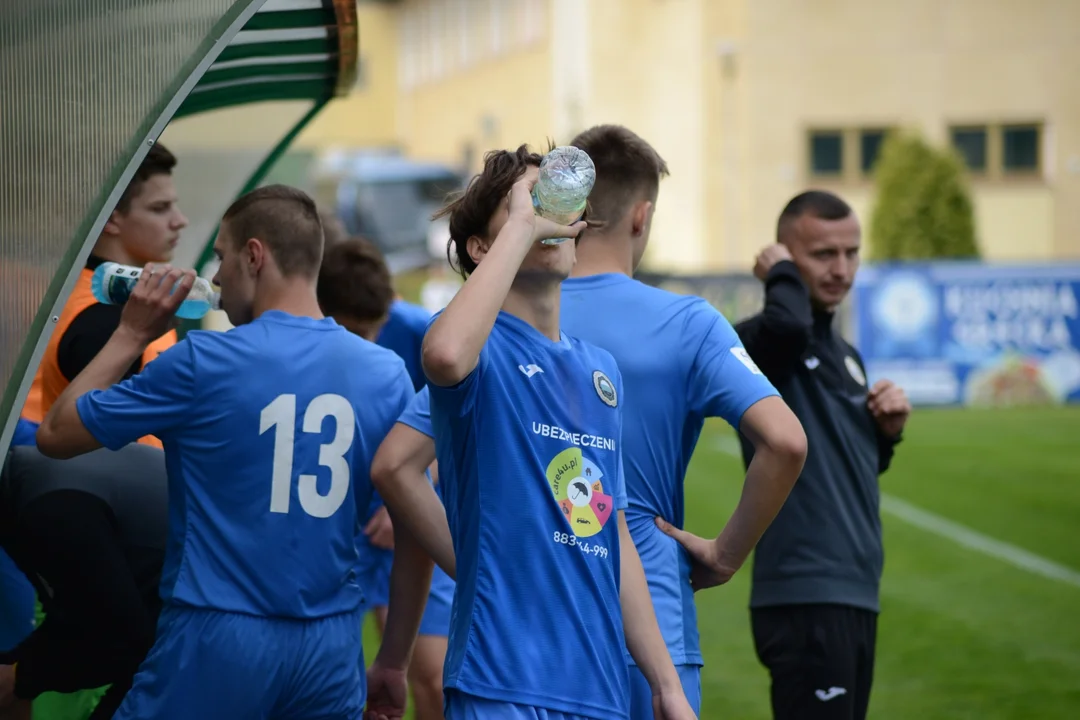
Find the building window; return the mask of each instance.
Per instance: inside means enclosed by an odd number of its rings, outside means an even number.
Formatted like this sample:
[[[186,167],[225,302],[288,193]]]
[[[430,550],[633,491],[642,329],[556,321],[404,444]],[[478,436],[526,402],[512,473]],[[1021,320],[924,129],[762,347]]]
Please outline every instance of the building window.
[[[987,129],[983,127],[960,127],[951,129],[951,140],[953,145],[965,162],[970,171],[976,173],[984,173],[987,168]]]
[[[813,131],[810,135],[810,166],[812,175],[841,175],[843,168],[843,133],[839,131]]]
[[[992,124],[954,127],[950,129],[951,142],[962,157],[971,172],[993,178],[1037,175],[1041,169],[1041,158],[1043,143],[1043,127],[1038,123],[1004,125]]]
[[[887,133],[886,129],[869,129],[860,131],[860,166],[861,172],[865,175],[870,175],[873,171]]]
[[[1002,127],[1002,168],[1005,173],[1034,173],[1039,171],[1040,141],[1040,128],[1035,125],[1018,125]]]

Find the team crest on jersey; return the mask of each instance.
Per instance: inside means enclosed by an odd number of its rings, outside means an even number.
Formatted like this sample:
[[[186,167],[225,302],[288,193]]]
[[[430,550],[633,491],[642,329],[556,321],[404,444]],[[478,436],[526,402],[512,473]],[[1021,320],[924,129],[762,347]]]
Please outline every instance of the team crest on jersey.
[[[618,399],[616,390],[613,384],[607,376],[600,370],[593,371],[593,384],[599,398],[607,405],[614,408],[618,403]]]
[[[866,386],[866,378],[862,369],[856,360],[850,356],[845,356],[845,365],[850,375],[861,385]]]

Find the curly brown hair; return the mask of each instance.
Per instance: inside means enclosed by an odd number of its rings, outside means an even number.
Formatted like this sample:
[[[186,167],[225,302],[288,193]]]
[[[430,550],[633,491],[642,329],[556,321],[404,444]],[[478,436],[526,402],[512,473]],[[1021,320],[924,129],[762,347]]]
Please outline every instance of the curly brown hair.
[[[531,151],[526,144],[522,144],[514,151],[496,149],[485,154],[483,171],[472,178],[466,189],[435,214],[432,219],[448,217],[450,237],[447,243],[447,260],[466,279],[478,266],[468,253],[468,241],[471,236],[486,238],[489,222],[503,200],[517,181],[529,166],[540,166],[542,155]]]

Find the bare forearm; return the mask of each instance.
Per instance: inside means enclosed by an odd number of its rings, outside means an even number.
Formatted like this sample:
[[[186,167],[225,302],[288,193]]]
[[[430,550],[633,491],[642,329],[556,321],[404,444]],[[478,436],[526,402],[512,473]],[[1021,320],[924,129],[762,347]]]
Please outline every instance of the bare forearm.
[[[741,496],[734,512],[717,539],[720,550],[720,564],[734,572],[743,565],[763,534],[778,514],[800,474],[804,456],[797,453],[780,452],[766,446],[755,450],[755,454],[748,468]]]
[[[404,669],[410,662],[429,593],[433,566],[432,560],[419,544],[412,532],[394,525],[395,549],[390,581],[390,601],[385,630],[378,657],[380,663],[385,667]]]
[[[56,401],[50,408],[37,432],[37,443],[43,453],[54,458],[69,458],[100,446],[88,434],[78,414],[76,403],[79,397],[92,390],[111,387],[122,379],[130,366],[141,356],[145,349],[145,343],[119,328],[97,355],[62,392]]]
[[[423,341],[422,358],[425,372],[431,381],[440,386],[450,386],[462,381],[474,368],[522,262],[530,247],[531,229],[518,223],[507,222],[480,264],[429,329]]]
[[[410,426],[398,423],[392,429],[377,452],[371,468],[371,478],[391,517],[395,532],[400,528],[409,532],[424,549],[447,574],[454,578],[456,569],[452,540],[443,505],[425,475],[425,469],[434,465],[436,457],[434,440]]]
[[[390,513],[395,531],[395,547],[397,542],[399,528],[413,537],[415,542],[452,578],[456,577],[456,561],[451,534],[443,505],[431,485],[421,475],[411,480],[394,482],[389,493],[384,493],[380,485],[380,493]]]
[[[620,598],[627,649],[655,693],[664,688],[680,687],[679,679],[658,626],[642,564],[629,532],[620,512],[620,569],[621,573]]]

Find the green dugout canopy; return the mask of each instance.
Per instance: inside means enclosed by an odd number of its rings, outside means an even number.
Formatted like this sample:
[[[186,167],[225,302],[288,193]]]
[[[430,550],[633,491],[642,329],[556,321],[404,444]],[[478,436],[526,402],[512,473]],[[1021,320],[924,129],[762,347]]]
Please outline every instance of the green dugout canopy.
[[[333,98],[348,93],[355,80],[358,60],[356,0],[39,0],[0,4],[0,72],[4,101],[0,109],[0,380],[2,384],[0,452],[6,452],[14,426],[55,321],[109,215],[143,157],[170,122],[259,103],[290,101],[303,109],[256,149],[253,170],[219,183],[215,190],[228,201],[257,184],[304,126]],[[200,254],[208,245],[213,228],[193,239]]]

